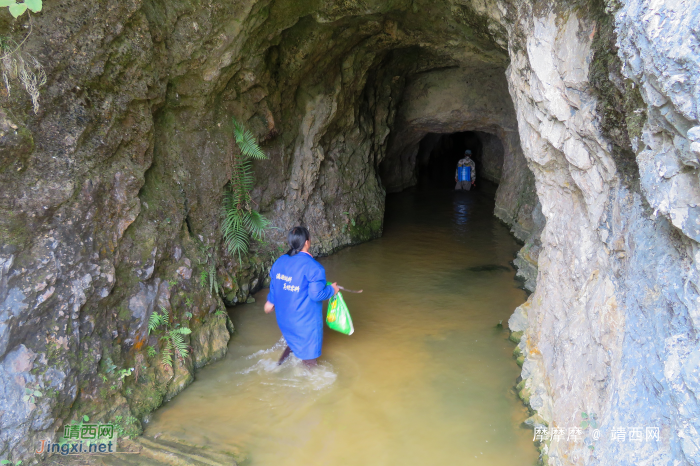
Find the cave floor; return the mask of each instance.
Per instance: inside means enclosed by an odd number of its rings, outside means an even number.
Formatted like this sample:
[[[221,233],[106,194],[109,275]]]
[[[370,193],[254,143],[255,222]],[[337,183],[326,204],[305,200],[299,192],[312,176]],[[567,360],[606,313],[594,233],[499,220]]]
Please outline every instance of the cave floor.
[[[236,327],[226,358],[199,371],[195,383],[152,415],[143,436],[126,446],[142,454],[93,457],[72,464],[225,464],[290,466],[315,464],[334,465],[423,465],[427,464],[520,465],[536,464],[537,455],[529,430],[521,427],[528,414],[512,389],[520,372],[512,357],[513,346],[505,329],[497,328],[526,297],[510,263],[519,247],[506,228],[493,215],[493,196],[485,192],[413,191],[388,196],[384,237],[321,259],[329,279],[352,289],[364,289],[362,294],[344,294],[355,323],[355,333],[349,337],[326,329],[321,366],[310,373],[293,357],[279,368],[275,363],[284,347],[274,317],[261,312],[267,290],[256,294],[256,302],[229,310]],[[64,457],[54,464],[69,464]]]

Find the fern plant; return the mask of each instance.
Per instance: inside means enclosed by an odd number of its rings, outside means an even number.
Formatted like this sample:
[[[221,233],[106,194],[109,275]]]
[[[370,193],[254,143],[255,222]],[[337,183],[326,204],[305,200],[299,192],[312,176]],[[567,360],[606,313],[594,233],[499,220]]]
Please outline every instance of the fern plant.
[[[243,261],[241,257],[249,251],[250,239],[261,240],[270,222],[250,205],[252,201],[250,192],[253,188],[252,159],[264,160],[268,158],[257,143],[252,133],[233,119],[235,141],[240,150],[240,154],[232,155],[232,173],[231,178],[225,189],[223,205],[223,219],[221,225],[225,245],[232,256],[238,256],[239,262]]]
[[[165,327],[164,334],[160,339],[164,341],[164,347],[161,353],[161,363],[172,368],[173,364],[173,355],[175,354],[182,359],[186,358],[189,354],[183,335],[187,335],[191,333],[190,329],[186,327],[180,327],[178,323],[175,327],[171,326],[167,309],[160,305],[162,314],[154,310],[149,319],[149,335],[160,327]],[[151,347],[149,347],[149,356],[151,353]]]
[[[200,273],[200,284],[203,288],[207,288],[207,284],[211,294],[217,294],[224,291],[223,290],[217,279],[216,267],[215,264],[212,264],[209,270],[202,270]]]

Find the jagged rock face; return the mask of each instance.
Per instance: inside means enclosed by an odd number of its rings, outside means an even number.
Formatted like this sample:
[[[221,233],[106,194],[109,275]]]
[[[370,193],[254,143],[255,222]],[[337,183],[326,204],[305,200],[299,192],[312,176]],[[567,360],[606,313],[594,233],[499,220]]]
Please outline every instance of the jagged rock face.
[[[700,459],[698,447],[699,411],[697,400],[698,258],[692,216],[697,197],[697,169],[685,161],[692,159],[692,128],[697,124],[698,54],[687,49],[693,42],[689,24],[698,25],[699,5],[623,3],[614,22],[623,66],[615,55],[613,26],[598,4],[573,12],[562,10],[535,11],[521,5],[520,40],[512,42],[509,82],[517,114],[523,150],[536,179],[537,192],[546,222],[541,237],[536,291],[512,319],[514,330],[526,330],[519,346],[524,355],[522,390],[532,408],[552,426],[571,427],[582,421],[581,413],[595,413],[603,435],[597,440],[587,437],[588,444],[561,439],[542,447],[548,464],[696,464]],[[646,427],[660,427],[660,441],[647,440]],[[626,437],[631,428],[641,428],[642,442],[635,442]],[[614,428],[625,428],[625,442],[610,438]]]
[[[661,426],[662,441],[639,444],[612,442],[608,429],[592,450],[582,443],[555,441],[543,446],[543,458],[551,464],[625,464],[698,462],[697,349],[697,257],[698,55],[694,28],[700,17],[697,5],[626,3],[617,6],[614,25],[598,1],[571,8],[566,1],[541,4],[500,1],[266,1],[180,2],[97,0],[44,5],[24,46],[44,64],[48,77],[36,116],[21,91],[4,96],[0,122],[0,232],[0,458],[27,458],[39,438],[51,437],[66,419],[90,413],[95,421],[120,415],[138,420],[190,383],[194,369],[223,354],[230,329],[217,311],[224,304],[207,279],[217,274],[227,303],[239,302],[264,284],[266,272],[286,229],[299,222],[310,226],[317,254],[381,235],[385,192],[413,185],[421,140],[428,134],[476,130],[497,137],[503,152],[495,211],[526,244],[518,259],[529,287],[537,290],[518,314],[525,389],[541,420],[566,428],[578,424],[581,412],[595,412],[603,428]],[[219,229],[221,199],[231,168],[233,117],[253,130],[271,159],[256,163],[255,204],[274,222],[267,246],[256,246],[256,254],[240,263],[223,251]],[[193,355],[169,370],[145,351],[158,338],[147,333],[147,320],[162,305],[179,323],[191,326]],[[101,383],[112,365],[136,370],[124,383]],[[0,18],[0,26],[18,38],[27,30],[7,17]],[[21,400],[27,386],[47,393],[33,403]]]

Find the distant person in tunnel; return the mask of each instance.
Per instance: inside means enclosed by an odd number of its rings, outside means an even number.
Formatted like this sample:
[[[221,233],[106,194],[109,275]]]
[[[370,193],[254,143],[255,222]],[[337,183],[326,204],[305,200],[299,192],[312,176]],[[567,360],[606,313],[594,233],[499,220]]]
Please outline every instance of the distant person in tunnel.
[[[291,249],[273,264],[270,274],[270,289],[264,309],[266,313],[276,311],[277,323],[288,345],[285,349],[278,363],[282,364],[292,352],[308,366],[312,367],[316,365],[316,360],[321,354],[323,335],[323,323],[322,302],[340,291],[337,284],[327,285],[325,270],[323,266],[313,258],[309,252],[310,246],[310,234],[307,228],[298,225],[288,232],[288,242]]]
[[[475,183],[476,178],[475,167],[475,163],[471,158],[471,151],[466,149],[464,158],[463,158],[458,161],[455,177],[456,187],[455,185],[455,190],[465,190],[469,191]]]

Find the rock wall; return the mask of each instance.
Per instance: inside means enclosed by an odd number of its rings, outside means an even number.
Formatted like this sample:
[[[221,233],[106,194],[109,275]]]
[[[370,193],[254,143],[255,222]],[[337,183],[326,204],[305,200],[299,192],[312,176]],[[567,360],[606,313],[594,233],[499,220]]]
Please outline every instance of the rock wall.
[[[48,82],[40,90],[38,112],[14,79],[0,97],[0,459],[28,459],[39,439],[52,438],[64,422],[88,414],[94,422],[122,416],[127,433],[138,433],[142,418],[192,381],[195,369],[223,354],[232,329],[223,306],[244,301],[263,284],[271,260],[283,250],[283,231],[300,222],[311,227],[315,253],[323,254],[381,235],[385,193],[415,184],[415,159],[425,134],[473,130],[497,135],[504,149],[495,213],[526,243],[517,260],[528,287],[536,290],[511,321],[524,371],[519,391],[535,412],[529,423],[573,428],[584,413],[595,413],[604,437],[542,443],[542,459],[549,464],[698,464],[698,221],[698,5],[690,2],[520,2],[502,0],[294,1],[70,1],[59,4],[48,2],[41,13],[15,21],[2,8],[0,28],[43,64]],[[270,235],[239,263],[222,248],[219,227],[223,189],[230,175],[232,117],[250,127],[271,159],[255,163],[254,204],[274,222]],[[162,308],[169,310],[172,323],[190,326],[192,355],[169,369],[147,350],[158,341],[146,331],[150,314]],[[612,427],[660,427],[661,439],[638,444],[611,440]],[[24,400],[25,388],[43,392],[41,397]],[[134,367],[132,376],[118,378],[118,370]]]
[[[518,117],[522,148],[534,175],[545,224],[541,237],[536,291],[511,319],[511,330],[524,333],[518,349],[524,353],[523,380],[518,386],[522,397],[537,413],[529,423],[569,428],[584,422],[583,414],[594,413],[602,436],[596,440],[589,429],[581,440],[557,439],[541,444],[544,462],[553,465],[584,464],[697,464],[700,460],[698,445],[697,363],[698,261],[694,222],[697,182],[692,128],[697,125],[698,79],[697,22],[700,9],[696,3],[670,2],[661,3],[624,2],[607,8],[614,12],[614,23],[599,2],[569,11],[566,7],[541,9],[525,4],[518,6],[518,35],[511,35],[509,82]],[[646,428],[660,427],[659,440],[647,439]],[[630,440],[630,432],[642,431],[642,441]]]
[[[482,156],[480,161],[482,166],[481,173],[484,178],[495,183],[499,183],[502,175],[504,163],[504,150],[503,145],[498,137],[492,134],[483,132],[477,132],[477,136],[482,144]]]

